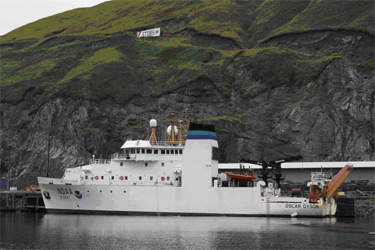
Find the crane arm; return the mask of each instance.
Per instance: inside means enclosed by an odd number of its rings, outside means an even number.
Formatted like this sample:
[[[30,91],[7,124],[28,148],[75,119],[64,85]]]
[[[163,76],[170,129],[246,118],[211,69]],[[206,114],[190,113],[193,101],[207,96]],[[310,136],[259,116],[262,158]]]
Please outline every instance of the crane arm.
[[[259,165],[263,166],[261,165],[264,164],[260,161],[256,161],[243,158],[240,160],[240,162],[245,163],[249,163]]]
[[[352,170],[353,169],[353,165],[348,164],[336,174],[329,183],[326,184],[323,189],[323,197],[328,198],[332,198],[337,190]]]
[[[289,162],[298,160],[303,159],[303,157],[299,155],[297,156],[291,157],[283,159],[277,160],[274,162],[277,164],[285,162]]]

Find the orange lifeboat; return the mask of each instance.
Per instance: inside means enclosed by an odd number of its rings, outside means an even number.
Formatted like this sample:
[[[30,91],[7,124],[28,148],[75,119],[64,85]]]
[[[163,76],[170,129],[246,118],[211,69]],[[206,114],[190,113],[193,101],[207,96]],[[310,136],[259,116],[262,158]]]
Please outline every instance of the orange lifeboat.
[[[251,172],[251,175],[243,174],[241,174],[243,175],[230,173],[227,172],[226,174],[230,179],[240,181],[251,181],[256,178]]]

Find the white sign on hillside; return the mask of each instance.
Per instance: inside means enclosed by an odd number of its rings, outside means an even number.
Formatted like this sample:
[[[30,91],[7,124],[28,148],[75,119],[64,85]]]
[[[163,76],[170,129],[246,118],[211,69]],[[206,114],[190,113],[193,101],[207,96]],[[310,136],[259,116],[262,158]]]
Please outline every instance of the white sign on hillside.
[[[137,32],[137,36],[138,38],[143,37],[159,37],[161,32],[160,33],[160,28],[156,28],[154,29],[153,29],[142,31]]]

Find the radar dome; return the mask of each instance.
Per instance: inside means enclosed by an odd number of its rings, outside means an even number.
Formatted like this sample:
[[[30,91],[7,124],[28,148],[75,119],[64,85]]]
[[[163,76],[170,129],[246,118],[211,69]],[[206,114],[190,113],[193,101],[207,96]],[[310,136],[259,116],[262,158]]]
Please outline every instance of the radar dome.
[[[171,126],[172,128],[171,124],[167,129],[168,136],[171,132],[171,128],[172,130]],[[174,126],[174,130],[175,136],[178,132],[178,130],[176,126]]]
[[[157,125],[157,121],[155,119],[151,119],[150,122],[150,127],[156,127]]]

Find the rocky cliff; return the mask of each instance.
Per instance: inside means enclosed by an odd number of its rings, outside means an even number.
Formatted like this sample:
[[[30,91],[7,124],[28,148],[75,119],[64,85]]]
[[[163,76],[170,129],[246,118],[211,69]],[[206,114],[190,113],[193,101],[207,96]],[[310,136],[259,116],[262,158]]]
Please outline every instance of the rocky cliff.
[[[300,154],[307,161],[375,160],[374,8],[374,1],[312,1],[174,1],[168,2],[112,1],[87,9],[78,9],[40,20],[11,32],[1,38],[1,176],[11,176],[13,184],[23,187],[36,182],[36,176],[46,175],[48,141],[50,141],[50,176],[61,176],[65,168],[83,164],[94,154],[98,157],[107,158],[120,147],[126,138],[144,138],[149,118],[158,119],[159,140],[165,139],[165,127],[172,111],[180,118],[186,109],[193,111],[196,119],[216,125],[221,153],[221,162],[238,162],[242,157],[271,160]],[[136,31],[160,26],[164,34],[157,38],[136,38]]]

